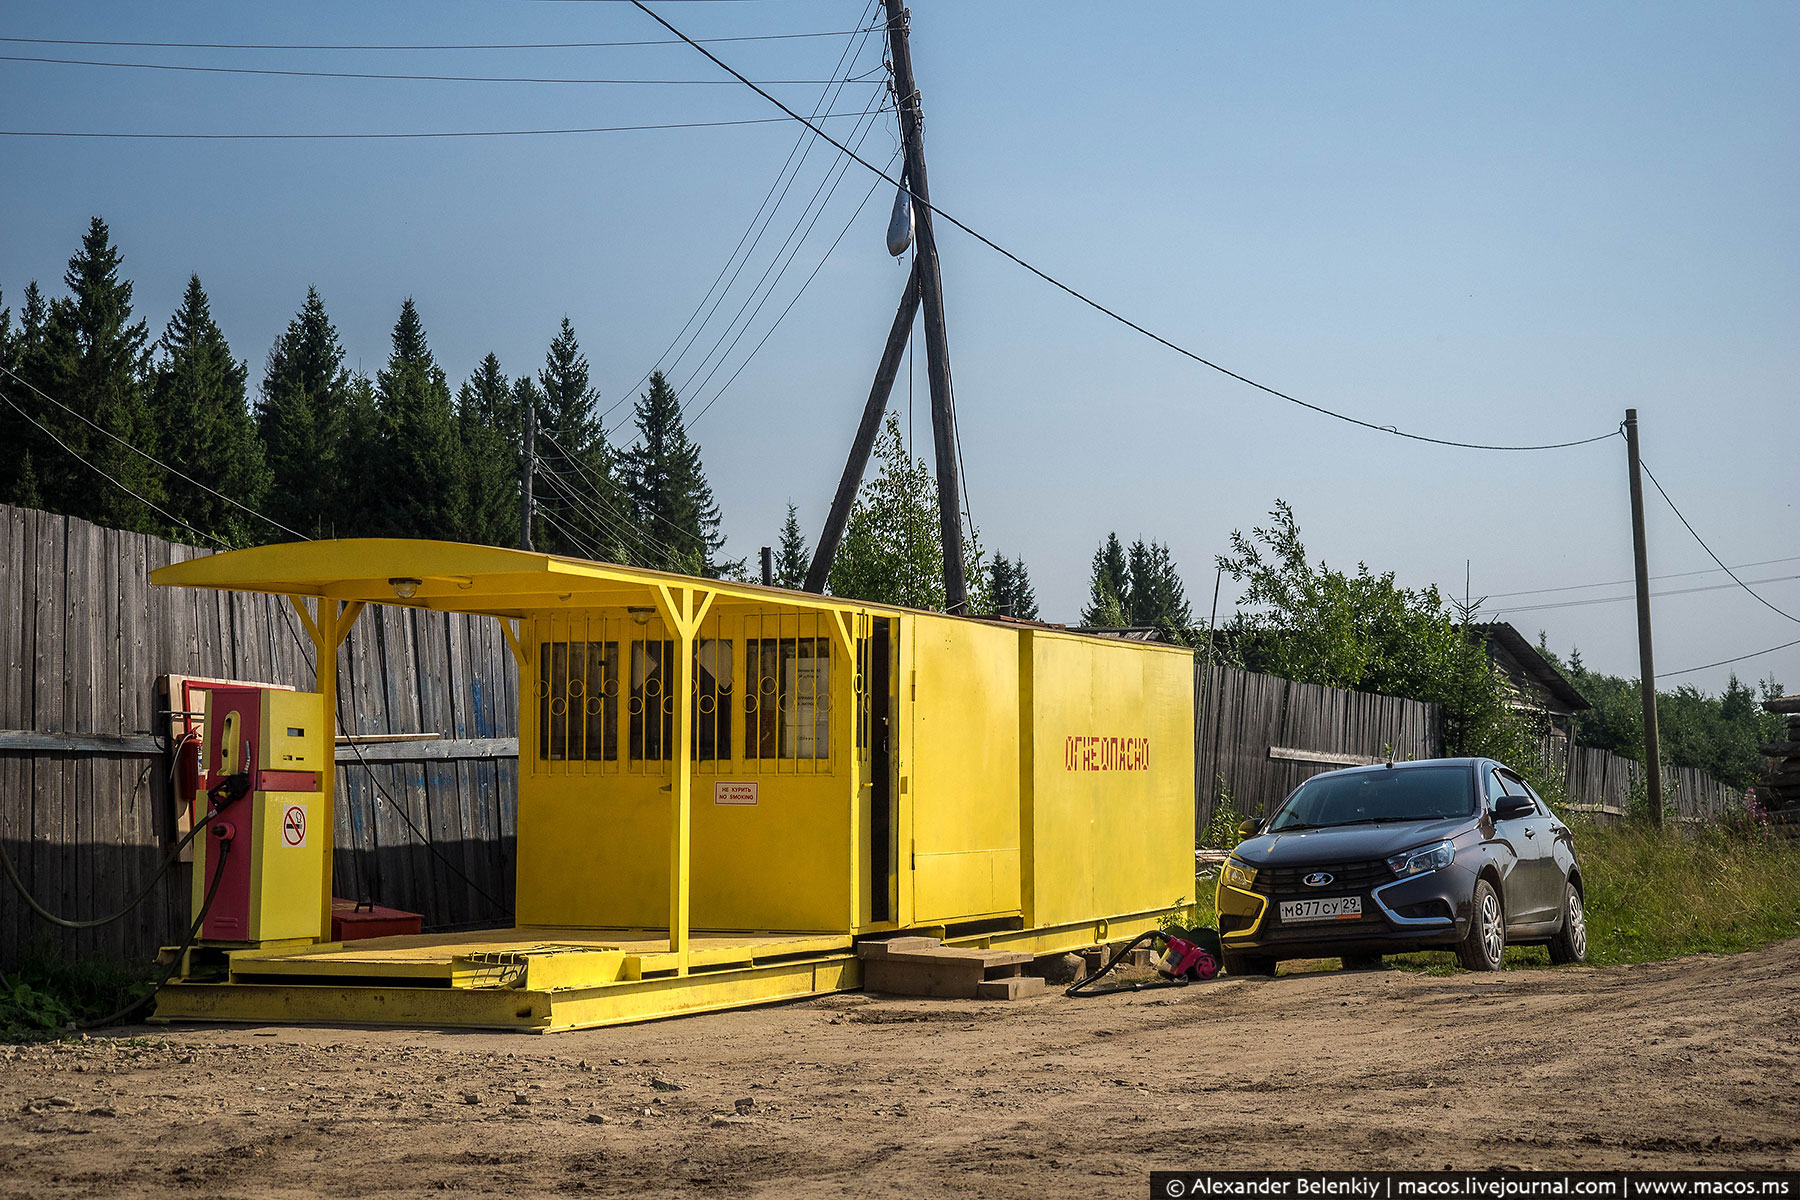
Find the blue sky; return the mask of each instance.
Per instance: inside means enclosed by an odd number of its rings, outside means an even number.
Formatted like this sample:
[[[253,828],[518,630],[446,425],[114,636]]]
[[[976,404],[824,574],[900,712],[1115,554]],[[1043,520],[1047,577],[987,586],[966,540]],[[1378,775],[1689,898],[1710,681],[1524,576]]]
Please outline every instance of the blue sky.
[[[1774,604],[1800,615],[1796,394],[1800,334],[1800,9],[1788,4],[1114,5],[915,2],[914,47],[936,203],[1052,274],[1208,358],[1319,404],[1431,436],[1511,444],[1602,434],[1638,408],[1646,459],[1713,549],[1743,572]],[[591,360],[604,406],[627,396],[696,309],[797,143],[791,124],[630,133],[437,140],[237,142],[0,138],[0,291],[11,306],[32,277],[53,292],[90,213],[110,221],[151,328],[160,332],[190,272],[200,273],[225,332],[258,379],[269,345],[315,284],[362,369],[379,367],[402,299],[413,296],[453,382],[491,349],[510,373],[536,367],[565,312]],[[1623,441],[1523,456],[1423,446],[1312,415],[1203,368],[1074,302],[960,233],[939,231],[971,511],[987,546],[1027,558],[1049,620],[1076,617],[1093,548],[1108,531],[1169,541],[1199,615],[1212,601],[1213,556],[1287,498],[1316,560],[1395,571],[1404,584],[1486,594],[1624,580],[1632,573]],[[694,422],[736,556],[772,540],[791,498],[811,536],[822,519],[905,275],[881,244],[890,191],[852,166],[741,341],[729,322],[837,157],[815,144],[746,270],[671,376],[706,412]],[[532,129],[778,116],[741,86],[448,83],[181,73],[0,61],[0,125],[13,130],[242,133]],[[630,4],[476,0],[325,3],[6,6],[8,37],[219,42],[419,43],[640,40],[665,35]],[[684,46],[429,52],[187,50],[11,44],[0,54],[308,70],[713,80],[721,74]],[[1657,599],[1658,668],[1669,672],[1800,638],[1795,625],[1732,588]],[[696,37],[854,29],[867,9],[857,0],[662,4],[658,10]],[[1601,669],[1635,674],[1633,607],[1627,601],[1501,613]],[[757,79],[829,79],[850,37],[715,44],[713,50]],[[1653,573],[1696,572],[1713,564],[1654,496],[1648,508]],[[1800,646],[1736,667],[1800,687]],[[1495,599],[1491,608],[1624,596],[1617,586]],[[888,115],[863,124],[866,155],[885,163],[898,145]],[[749,364],[736,373],[842,230],[844,237]],[[837,112],[879,98],[878,75],[838,93]],[[928,445],[922,346],[915,377],[915,432]],[[811,112],[824,87],[794,83],[778,94]],[[1659,583],[1677,590],[1728,582],[1716,572]],[[1670,679],[1718,689],[1729,667]],[[874,38],[847,72],[880,66]]]

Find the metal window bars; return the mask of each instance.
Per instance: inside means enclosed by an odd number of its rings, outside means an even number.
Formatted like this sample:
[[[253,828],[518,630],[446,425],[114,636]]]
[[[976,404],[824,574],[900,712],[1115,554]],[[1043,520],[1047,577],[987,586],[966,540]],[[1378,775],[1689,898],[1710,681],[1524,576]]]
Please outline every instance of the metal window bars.
[[[833,650],[829,614],[752,614],[709,619],[694,644],[691,755],[705,770],[751,773],[828,773],[832,770]],[[534,621],[537,708],[532,774],[667,773],[673,750],[674,642],[659,617],[559,614]],[[858,747],[867,746],[869,714],[864,688],[866,664],[858,660],[851,675]],[[866,641],[859,637],[857,659],[867,658]],[[743,727],[739,737],[734,714],[742,711]],[[864,636],[866,619],[858,619],[857,633]]]

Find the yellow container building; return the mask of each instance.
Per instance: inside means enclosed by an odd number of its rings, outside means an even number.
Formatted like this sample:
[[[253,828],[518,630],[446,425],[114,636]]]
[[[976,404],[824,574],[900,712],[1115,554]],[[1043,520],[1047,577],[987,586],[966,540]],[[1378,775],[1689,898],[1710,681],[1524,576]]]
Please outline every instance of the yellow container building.
[[[232,949],[162,993],[159,1017],[445,1024],[550,1029],[607,1024],[858,987],[857,939],[926,931],[952,945],[1057,953],[1138,933],[1192,902],[1193,712],[1192,655],[1176,648],[1084,636],[1036,625],[950,616],[504,549],[422,541],[362,539],[271,546],[216,555],[158,569],[155,583],[287,595],[315,643],[323,704],[320,755],[331,762],[337,648],[365,602],[488,615],[500,619],[518,665],[520,698],[516,927],[504,930],[328,944],[331,855],[322,855],[317,945]],[[329,770],[321,836],[331,845]]]

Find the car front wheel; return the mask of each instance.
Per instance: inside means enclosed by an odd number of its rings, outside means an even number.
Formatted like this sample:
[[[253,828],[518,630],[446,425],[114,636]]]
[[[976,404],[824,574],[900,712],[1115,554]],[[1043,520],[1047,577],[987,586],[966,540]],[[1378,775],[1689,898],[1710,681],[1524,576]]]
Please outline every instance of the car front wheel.
[[[1562,928],[1547,946],[1552,963],[1571,964],[1584,962],[1587,954],[1587,935],[1584,906],[1580,892],[1572,881],[1565,881]]]
[[[1493,971],[1501,969],[1504,960],[1505,940],[1504,914],[1498,892],[1487,879],[1478,879],[1474,890],[1470,926],[1463,940],[1457,946],[1456,951],[1462,966],[1473,971]]]
[[[1227,949],[1222,951],[1222,963],[1225,973],[1232,976],[1259,975],[1273,978],[1277,972],[1277,960],[1272,957],[1247,954]]]

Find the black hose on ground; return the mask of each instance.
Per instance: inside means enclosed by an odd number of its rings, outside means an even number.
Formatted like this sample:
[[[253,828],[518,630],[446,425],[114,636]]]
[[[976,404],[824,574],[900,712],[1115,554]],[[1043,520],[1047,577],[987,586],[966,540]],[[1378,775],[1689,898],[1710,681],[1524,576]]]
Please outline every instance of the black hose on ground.
[[[1072,997],[1110,994],[1114,992],[1139,991],[1157,988],[1186,986],[1187,979],[1162,979],[1125,985],[1100,991],[1090,990],[1095,983],[1112,971],[1134,950],[1145,942],[1166,937],[1162,930],[1149,930],[1139,935],[1123,946],[1100,968],[1066,988],[1064,995]]]
[[[218,842],[219,852],[211,881],[201,907],[168,968],[147,994],[132,1001],[112,1013],[98,1019],[77,1023],[74,1027],[82,1030],[93,1029],[111,1024],[129,1015],[154,999],[180,968],[185,957],[195,941],[214,902],[222,880],[224,866],[233,841],[226,839]]]

